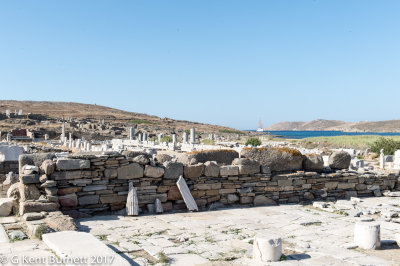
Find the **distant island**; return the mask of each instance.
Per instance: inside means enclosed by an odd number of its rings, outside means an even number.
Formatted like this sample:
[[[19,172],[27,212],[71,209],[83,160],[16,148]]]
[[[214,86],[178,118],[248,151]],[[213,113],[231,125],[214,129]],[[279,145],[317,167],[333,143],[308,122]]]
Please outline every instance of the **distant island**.
[[[337,120],[330,120],[318,119],[313,121],[305,122],[281,122],[271,125],[264,130],[271,131],[333,131],[356,132],[400,132],[400,120],[375,121],[369,122],[353,122],[355,123],[341,121]]]

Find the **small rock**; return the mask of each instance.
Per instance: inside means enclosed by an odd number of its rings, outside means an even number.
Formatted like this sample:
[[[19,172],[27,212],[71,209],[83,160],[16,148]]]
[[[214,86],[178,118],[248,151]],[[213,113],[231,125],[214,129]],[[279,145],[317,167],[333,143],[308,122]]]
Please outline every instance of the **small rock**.
[[[22,231],[18,230],[14,231],[13,231],[9,233],[10,240],[14,241],[26,239],[27,237]]]

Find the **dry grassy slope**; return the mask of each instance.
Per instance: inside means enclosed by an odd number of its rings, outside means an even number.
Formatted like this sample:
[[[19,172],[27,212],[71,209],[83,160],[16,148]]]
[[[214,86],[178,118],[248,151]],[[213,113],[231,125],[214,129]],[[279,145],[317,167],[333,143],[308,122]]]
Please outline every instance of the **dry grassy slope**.
[[[107,121],[124,122],[135,119],[141,119],[153,122],[155,126],[180,129],[187,129],[191,127],[195,127],[198,129],[205,131],[216,132],[222,129],[235,130],[231,128],[215,125],[211,125],[193,122],[169,119],[162,119],[158,117],[145,114],[124,111],[104,106],[69,102],[29,101],[0,100],[0,112],[4,113],[6,109],[10,109],[12,113],[15,110],[23,109],[24,114],[30,113],[35,114],[41,114],[56,118],[63,118],[61,117],[70,118],[80,118],[103,119]]]
[[[342,121],[334,120],[327,120],[320,119],[307,122],[282,122],[274,124],[268,127],[267,130],[283,130],[281,131],[290,130],[322,130],[320,131],[329,130],[355,131],[364,132],[400,132],[400,120],[377,121],[375,122],[362,122],[350,123]]]

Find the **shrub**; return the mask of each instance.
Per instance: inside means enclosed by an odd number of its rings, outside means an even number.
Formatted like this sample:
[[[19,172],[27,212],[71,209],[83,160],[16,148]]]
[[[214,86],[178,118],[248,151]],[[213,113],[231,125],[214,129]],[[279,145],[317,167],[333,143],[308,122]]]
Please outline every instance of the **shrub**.
[[[148,120],[138,119],[137,119],[130,120],[130,123],[137,124],[154,124],[154,122]]]
[[[214,145],[215,143],[215,141],[210,139],[206,139],[202,140],[202,143],[206,145]]]
[[[380,154],[380,150],[383,149],[384,149],[385,156],[386,155],[393,155],[395,151],[400,149],[400,141],[396,141],[390,138],[386,138],[382,137],[377,140],[371,145],[371,151],[375,153]]]
[[[240,134],[240,135],[244,134],[244,132],[236,130],[222,129],[218,131],[221,133],[225,133],[234,134]]]
[[[173,140],[172,141],[172,136],[165,136],[161,138],[160,141],[161,142],[172,142]]]
[[[247,146],[250,145],[254,147],[260,146],[262,143],[260,139],[258,138],[252,137],[254,138],[250,138],[246,141],[245,145]]]

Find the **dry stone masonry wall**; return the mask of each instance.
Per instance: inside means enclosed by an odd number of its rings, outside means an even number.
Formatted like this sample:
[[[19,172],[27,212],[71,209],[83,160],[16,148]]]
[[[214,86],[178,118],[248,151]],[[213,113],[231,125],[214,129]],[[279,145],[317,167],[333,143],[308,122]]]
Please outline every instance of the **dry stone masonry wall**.
[[[132,158],[113,152],[99,155],[89,154],[56,159],[53,154],[38,154],[20,155],[20,181],[13,194],[20,193],[19,214],[34,212],[61,210],[76,210],[86,213],[93,213],[105,211],[117,211],[125,208],[130,180],[137,190],[139,206],[142,212],[153,211],[156,198],[162,202],[164,211],[187,209],[176,183],[180,176],[184,177],[193,197],[200,209],[209,209],[216,205],[264,205],[305,202],[313,200],[332,200],[349,197],[378,196],[385,190],[400,190],[398,176],[392,175],[381,176],[370,173],[361,174],[351,171],[339,171],[323,173],[299,171],[290,173],[271,173],[270,168],[262,165],[256,161],[244,158],[235,158],[230,165],[219,165],[214,162],[197,163],[192,165],[185,165],[179,162],[168,161],[161,164],[143,155]],[[24,162],[37,166],[24,167]]]

